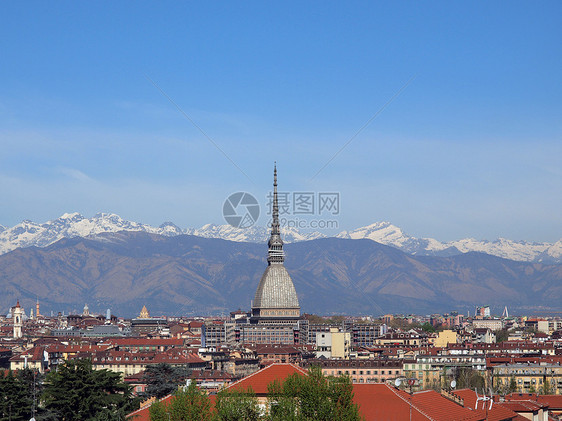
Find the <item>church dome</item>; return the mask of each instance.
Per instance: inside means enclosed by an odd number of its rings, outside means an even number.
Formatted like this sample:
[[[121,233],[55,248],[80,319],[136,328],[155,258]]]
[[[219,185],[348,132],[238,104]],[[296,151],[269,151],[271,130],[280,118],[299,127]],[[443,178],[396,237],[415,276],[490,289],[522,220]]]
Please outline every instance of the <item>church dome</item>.
[[[271,264],[266,269],[261,279],[256,292],[253,304],[253,308],[299,308],[299,304],[297,294],[294,285],[288,272],[282,264]]]

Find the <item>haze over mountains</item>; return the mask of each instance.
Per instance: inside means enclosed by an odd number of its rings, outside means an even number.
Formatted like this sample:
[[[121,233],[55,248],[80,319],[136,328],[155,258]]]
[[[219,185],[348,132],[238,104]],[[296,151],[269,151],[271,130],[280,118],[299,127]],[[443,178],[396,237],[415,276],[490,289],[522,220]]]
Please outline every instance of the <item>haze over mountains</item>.
[[[207,224],[200,228],[192,228],[182,229],[169,221],[158,227],[125,220],[116,214],[100,213],[91,218],[86,218],[77,213],[70,213],[45,223],[37,223],[27,220],[10,228],[0,226],[0,255],[21,247],[45,247],[63,238],[86,237],[110,232],[129,231],[137,231],[166,236],[174,236],[185,234],[208,238],[217,238],[239,242],[249,242],[264,243],[268,239],[268,228],[254,226],[244,229],[238,229],[228,225],[219,225]],[[335,238],[354,239],[367,239],[397,248],[409,254],[423,256],[452,256],[473,251],[480,252],[508,259],[520,261],[548,263],[562,263],[562,240],[552,243],[534,243],[500,238],[494,241],[467,239],[445,242],[430,238],[418,238],[407,235],[399,228],[388,222],[377,222],[368,226],[337,234]],[[323,233],[315,232],[302,233],[293,228],[283,228],[283,238],[286,243],[304,241],[326,237]]]

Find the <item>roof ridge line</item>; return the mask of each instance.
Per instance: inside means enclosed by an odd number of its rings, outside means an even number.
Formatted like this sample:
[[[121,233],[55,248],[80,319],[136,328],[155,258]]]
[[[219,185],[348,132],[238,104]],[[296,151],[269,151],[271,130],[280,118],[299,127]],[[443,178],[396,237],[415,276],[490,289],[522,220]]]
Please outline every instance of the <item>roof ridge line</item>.
[[[291,363],[280,363],[277,362],[270,364],[263,368],[247,376],[240,379],[233,383],[232,383],[225,388],[229,389],[235,385],[265,370],[275,365],[288,366],[290,366],[300,371],[304,374],[308,375],[308,373],[301,368]]]
[[[409,404],[412,408],[414,408],[422,415],[426,417],[430,420],[433,421],[438,421],[433,418],[420,409],[415,405],[413,403],[411,400],[407,400],[402,396],[394,390],[395,389],[388,385],[385,386],[390,389],[394,394],[405,402]],[[413,397],[413,394],[409,396]]]

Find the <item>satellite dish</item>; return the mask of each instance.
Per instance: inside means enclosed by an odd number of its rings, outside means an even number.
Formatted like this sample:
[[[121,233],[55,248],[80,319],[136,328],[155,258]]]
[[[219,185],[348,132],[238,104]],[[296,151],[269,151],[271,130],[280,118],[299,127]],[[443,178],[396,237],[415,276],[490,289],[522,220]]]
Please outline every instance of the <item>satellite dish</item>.
[[[454,380],[452,380],[450,384],[450,385],[453,390],[456,386],[456,381]]]
[[[401,379],[399,378],[397,378],[394,383],[397,388],[400,387],[401,383]]]

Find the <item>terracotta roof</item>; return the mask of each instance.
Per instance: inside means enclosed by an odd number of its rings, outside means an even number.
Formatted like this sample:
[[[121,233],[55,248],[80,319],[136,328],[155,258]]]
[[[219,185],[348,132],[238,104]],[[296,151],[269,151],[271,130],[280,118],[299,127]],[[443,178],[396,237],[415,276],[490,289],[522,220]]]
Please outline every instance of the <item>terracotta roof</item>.
[[[484,416],[487,421],[497,421],[510,420],[516,417],[517,414],[511,409],[508,408],[497,403],[493,403],[491,409],[486,410],[483,403],[478,403],[478,407],[477,412]],[[459,389],[451,393],[463,399],[465,407],[476,409],[477,399],[478,396],[475,391],[468,389]],[[489,402],[486,403],[489,409]]]
[[[485,419],[485,413],[484,417],[468,408],[464,408],[433,390],[428,390],[419,392],[413,394],[412,398],[414,406],[418,407],[422,413],[428,414],[430,418],[436,421],[471,420],[477,421]]]
[[[539,395],[537,398],[537,402],[542,404],[544,405],[548,405],[549,409],[557,411],[562,410],[562,395]]]
[[[521,393],[513,393],[505,396],[505,400],[510,401],[532,401],[544,407],[548,406],[547,407],[551,410],[562,410],[562,395],[540,395],[528,393],[529,394]]]
[[[464,408],[434,391],[427,391],[416,393],[412,395],[385,384],[353,384],[354,402],[359,405],[360,412],[366,421],[376,420],[400,421],[409,419],[411,413],[411,419],[415,421],[427,420],[440,421],[477,421],[485,419],[468,408]]]
[[[25,356],[29,357],[28,358],[28,361],[42,361],[43,359],[44,353],[43,355],[44,348],[42,347],[34,347],[32,348],[27,350],[21,353],[10,358],[10,361],[25,361]]]
[[[88,352],[96,352],[106,350],[111,346],[109,344],[103,345],[66,345],[57,343],[57,344],[47,346],[46,351],[52,353],[56,352],[65,353]]]
[[[365,421],[378,420],[397,421],[409,419],[410,411],[410,401],[401,397],[393,390],[385,384],[353,384],[354,398],[354,402],[359,406],[359,410]],[[411,419],[415,421],[429,420],[430,418],[412,406]]]
[[[247,390],[250,388],[258,395],[267,395],[268,391],[268,385],[275,380],[283,381],[292,374],[307,375],[307,371],[293,364],[279,363],[274,363],[230,385],[227,389],[242,390]]]
[[[499,404],[510,409],[515,412],[521,413],[522,412],[533,412],[537,411],[541,409],[541,405],[531,401],[518,401],[512,400],[514,401],[504,401]]]

